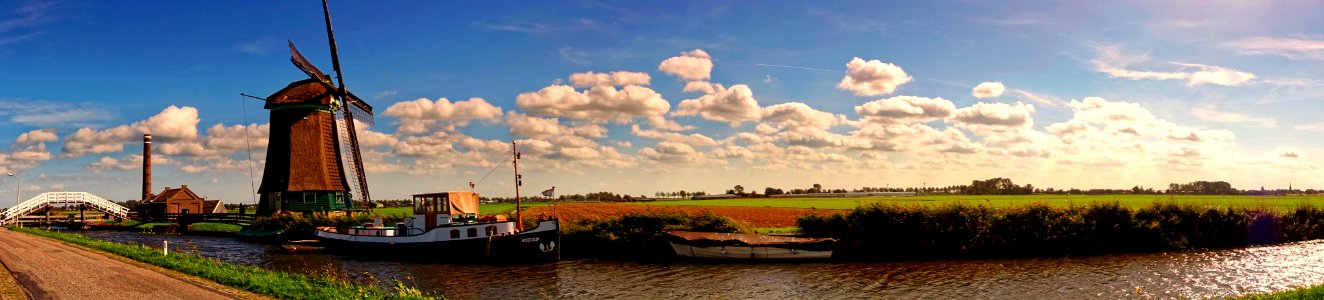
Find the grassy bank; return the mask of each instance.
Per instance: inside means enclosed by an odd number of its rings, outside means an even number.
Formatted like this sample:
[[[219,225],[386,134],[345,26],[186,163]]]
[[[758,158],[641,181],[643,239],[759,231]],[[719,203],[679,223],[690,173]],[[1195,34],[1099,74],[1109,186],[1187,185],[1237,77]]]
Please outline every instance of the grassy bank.
[[[643,258],[668,257],[672,255],[671,248],[666,244],[663,231],[676,230],[715,232],[734,232],[751,233],[752,230],[731,219],[708,212],[697,214],[689,214],[681,212],[647,212],[607,218],[577,219],[562,224],[563,255],[573,257],[639,257]]]
[[[798,221],[799,225],[806,235],[835,237],[842,240],[839,254],[856,259],[900,259],[966,257],[1040,257],[1234,247],[1324,238],[1324,210],[1313,206],[1301,206],[1285,211],[1237,207],[1202,206],[1172,202],[1156,203],[1137,209],[1115,202],[1060,207],[1043,204],[1033,204],[1007,208],[960,204],[941,206],[909,206],[874,204],[859,207],[848,213],[829,216],[805,216]]]
[[[406,287],[398,283],[393,293],[374,286],[355,285],[347,281],[312,277],[305,275],[272,271],[257,267],[233,264],[188,254],[173,253],[168,256],[162,254],[161,250],[145,246],[117,243],[93,239],[80,235],[59,233],[27,228],[9,228],[15,231],[54,239],[122,256],[131,259],[214,281],[229,286],[282,299],[333,299],[372,298],[395,299],[424,299],[428,298],[416,289]]]
[[[1258,300],[1300,299],[1324,299],[1324,284],[1297,289],[1293,290],[1278,292],[1264,294],[1252,295],[1237,298],[1237,299]]]

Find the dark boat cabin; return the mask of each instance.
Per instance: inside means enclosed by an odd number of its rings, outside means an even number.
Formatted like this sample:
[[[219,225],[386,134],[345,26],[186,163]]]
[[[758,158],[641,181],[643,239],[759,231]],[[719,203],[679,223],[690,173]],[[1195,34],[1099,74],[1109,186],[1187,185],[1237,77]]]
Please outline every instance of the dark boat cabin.
[[[475,221],[479,212],[478,194],[474,192],[443,192],[437,193],[417,194],[413,196],[414,218],[423,222],[426,228],[432,228],[443,225],[448,225],[454,223],[467,223]]]

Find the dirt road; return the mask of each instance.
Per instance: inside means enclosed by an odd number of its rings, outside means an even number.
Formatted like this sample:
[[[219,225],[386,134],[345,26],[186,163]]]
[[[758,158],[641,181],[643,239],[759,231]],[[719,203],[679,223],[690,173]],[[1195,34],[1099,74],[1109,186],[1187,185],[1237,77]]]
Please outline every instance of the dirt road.
[[[171,275],[95,252],[53,240],[24,234],[0,228],[0,260],[32,299],[238,299],[241,297],[186,279],[177,273]]]

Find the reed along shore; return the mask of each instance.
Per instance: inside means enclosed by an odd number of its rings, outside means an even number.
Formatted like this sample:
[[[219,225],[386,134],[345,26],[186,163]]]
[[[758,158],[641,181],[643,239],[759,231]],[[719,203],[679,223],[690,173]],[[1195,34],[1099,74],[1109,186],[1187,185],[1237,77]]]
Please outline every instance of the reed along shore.
[[[798,221],[799,228],[808,236],[835,237],[841,241],[838,258],[866,260],[885,260],[953,258],[1053,257],[1139,252],[1242,247],[1324,238],[1324,210],[1313,206],[1300,206],[1284,212],[1260,208],[1208,206],[1161,201],[1135,210],[1115,202],[1059,207],[1039,204],[1002,208],[961,204],[941,206],[907,206],[876,204],[863,205],[847,213],[828,216],[803,216]]]

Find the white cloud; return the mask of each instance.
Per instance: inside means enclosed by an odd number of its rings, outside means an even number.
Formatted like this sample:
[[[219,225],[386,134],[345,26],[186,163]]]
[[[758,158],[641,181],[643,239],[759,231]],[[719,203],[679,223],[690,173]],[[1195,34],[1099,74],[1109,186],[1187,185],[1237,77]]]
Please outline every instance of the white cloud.
[[[1311,123],[1307,124],[1299,124],[1292,127],[1297,130],[1304,131],[1309,131],[1324,132],[1324,123]]]
[[[972,95],[977,98],[982,99],[1001,96],[1005,90],[1005,86],[1000,82],[983,82],[972,88]]]
[[[884,63],[878,60],[865,61],[858,57],[854,57],[847,65],[847,73],[837,85],[839,89],[850,91],[859,96],[873,96],[889,94],[893,93],[898,86],[913,81],[912,77],[906,74],[900,67],[890,63]]]
[[[1065,105],[1065,102],[1057,98],[1050,96],[1032,93],[1028,91],[1017,89],[1012,89],[1011,92],[1018,94],[1022,98],[1036,104],[1053,107],[1059,107]]]
[[[1324,41],[1316,37],[1285,38],[1281,37],[1253,37],[1231,42],[1223,43],[1222,46],[1226,48],[1230,48],[1242,54],[1253,55],[1276,55],[1285,57],[1291,59],[1300,59],[1319,60],[1324,59]]]
[[[534,115],[561,116],[596,122],[614,121],[620,123],[626,123],[636,118],[660,117],[670,110],[670,104],[660,94],[649,88],[635,85],[628,85],[619,90],[611,86],[596,86],[582,92],[576,91],[573,87],[564,85],[551,85],[536,92],[522,93],[516,97],[516,104],[522,109]]]
[[[679,56],[668,58],[659,64],[659,70],[669,74],[677,76],[686,81],[705,81],[709,79],[713,68],[713,64],[708,53],[700,49],[696,49],[688,52],[682,52]]]
[[[958,124],[975,128],[998,130],[1013,128],[1027,128],[1033,126],[1032,115],[1035,111],[1033,106],[1018,102],[1013,105],[1002,103],[984,103],[980,102],[968,107],[958,109],[950,119]]]
[[[642,130],[639,125],[633,125],[631,133],[637,136],[662,140],[668,142],[679,143],[696,146],[707,146],[716,145],[717,141],[705,135],[696,133],[687,135],[673,132],[665,132],[653,130]]]
[[[638,85],[649,85],[651,78],[649,74],[641,72],[630,72],[620,71],[608,73],[596,73],[591,71],[584,73],[573,73],[570,77],[570,81],[575,87],[584,88],[599,86],[615,86]]]
[[[45,142],[53,142],[59,139],[55,129],[41,129],[37,130],[33,130],[22,134],[15,140],[15,144],[27,144]]]
[[[103,157],[89,165],[84,169],[97,173],[108,170],[117,170],[121,171],[134,170],[141,170],[143,167],[143,156],[140,154],[130,154],[118,159],[111,157]],[[157,155],[153,155],[152,160],[153,166],[167,165],[171,163],[168,157]]]
[[[762,121],[769,122],[777,124],[780,128],[811,128],[826,129],[844,122],[845,117],[817,110],[803,103],[795,102],[791,102],[767,106],[762,109]]]
[[[425,98],[395,103],[388,107],[383,115],[400,119],[400,124],[396,131],[402,133],[419,134],[448,129],[453,126],[466,126],[471,120],[499,120],[503,113],[501,108],[490,104],[481,98],[472,98],[468,100],[452,102],[445,98],[440,98],[434,102]]]
[[[1244,84],[1256,78],[1254,74],[1225,67],[1188,63],[1172,62],[1171,64],[1181,67],[1176,71],[1156,71],[1128,69],[1129,65],[1147,60],[1147,55],[1135,55],[1123,54],[1120,47],[1099,47],[1100,56],[1093,61],[1096,70],[1107,74],[1111,77],[1135,80],[1185,80],[1187,86],[1194,86],[1208,84],[1227,86],[1235,86]]]
[[[218,123],[209,128],[203,142],[207,148],[228,153],[231,151],[250,148],[257,149],[264,149],[268,146],[270,126],[269,124],[256,124],[225,126]],[[360,139],[362,139],[362,134],[367,131],[360,131]]]
[[[680,116],[699,115],[705,119],[730,123],[734,127],[745,121],[757,121],[761,115],[761,109],[752,92],[747,85],[738,84],[728,88],[721,87],[713,93],[696,98],[681,101],[673,115]]]
[[[655,161],[666,162],[691,162],[699,160],[701,154],[697,152],[694,148],[688,145],[681,143],[663,141],[652,147],[643,148],[639,151],[639,155]]]
[[[1196,105],[1191,111],[1192,115],[1201,120],[1212,122],[1229,123],[1247,123],[1266,128],[1271,128],[1276,127],[1276,121],[1273,119],[1252,117],[1245,114],[1221,111],[1215,106],[1210,103],[1205,105]]]
[[[145,120],[104,130],[97,130],[87,127],[81,128],[72,134],[66,137],[62,153],[71,157],[76,157],[88,154],[97,154],[119,152],[123,150],[123,144],[139,140],[142,134],[149,133],[153,135],[154,140],[166,142],[191,140],[196,138],[198,134],[197,125],[199,121],[197,108],[189,107],[177,107],[172,105],[166,108],[160,113]]]
[[[946,118],[952,115],[956,109],[951,101],[940,98],[930,98],[910,96],[897,96],[873,101],[855,107],[856,113],[860,116],[862,121],[877,123],[897,123],[926,122]]]

